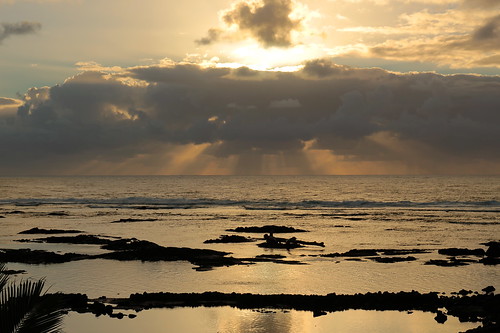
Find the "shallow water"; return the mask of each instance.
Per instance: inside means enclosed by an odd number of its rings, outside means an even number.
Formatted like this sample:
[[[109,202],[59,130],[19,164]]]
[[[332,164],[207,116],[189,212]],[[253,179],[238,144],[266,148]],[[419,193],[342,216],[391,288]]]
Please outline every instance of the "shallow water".
[[[144,239],[166,246],[202,248],[231,252],[234,257],[242,258],[265,254],[282,254],[289,260],[299,260],[303,265],[267,263],[217,268],[211,271],[198,272],[187,262],[156,262],[91,260],[49,265],[29,265],[9,263],[9,269],[23,269],[28,272],[21,277],[46,277],[52,291],[85,293],[91,296],[126,297],[131,293],[147,291],[190,292],[219,291],[224,292],[324,294],[336,292],[349,294],[377,291],[434,291],[450,293],[462,289],[479,291],[489,285],[500,286],[500,267],[478,264],[456,267],[441,267],[423,264],[429,259],[445,259],[436,250],[449,247],[470,248],[487,248],[480,243],[500,239],[500,177],[353,177],[206,177],[62,177],[0,178],[0,238],[0,248],[29,248],[63,252],[98,253],[103,251],[98,246],[61,244],[19,243],[14,240],[41,237],[45,235],[17,235],[20,231],[35,227],[81,230],[93,234]],[[203,244],[205,240],[232,233],[225,230],[241,226],[261,226],[270,224],[291,226],[310,231],[294,235],[299,239],[325,242],[325,248],[307,247],[288,251],[258,248],[255,243],[231,244]],[[417,261],[383,264],[362,257],[360,261],[318,257],[322,254],[369,248],[374,249],[426,249],[432,253],[414,255]],[[112,223],[127,218],[155,220],[126,223]],[[246,234],[251,237],[262,238],[263,234]]]
[[[121,320],[104,317],[95,318],[92,314],[70,314],[64,321],[66,332],[75,333],[100,332],[98,331],[129,333],[141,332],[162,333],[187,332],[194,333],[233,333],[237,332],[256,333],[264,332],[269,333],[303,333],[314,332],[357,333],[361,332],[380,333],[394,332],[403,333],[455,333],[479,326],[472,323],[461,323],[455,318],[450,317],[444,324],[439,324],[434,321],[434,314],[417,311],[410,314],[405,312],[352,310],[331,313],[318,317],[313,317],[312,312],[298,311],[240,310],[228,307],[217,307],[215,308],[192,308],[156,309],[140,312],[137,317],[133,319],[125,318]]]

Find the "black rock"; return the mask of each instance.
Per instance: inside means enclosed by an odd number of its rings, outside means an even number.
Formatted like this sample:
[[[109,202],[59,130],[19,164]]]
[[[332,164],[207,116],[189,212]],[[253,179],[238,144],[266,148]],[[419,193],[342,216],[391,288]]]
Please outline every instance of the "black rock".
[[[495,287],[491,286],[489,286],[484,288],[481,290],[487,294],[492,293],[496,290]]]
[[[444,324],[447,320],[447,316],[441,311],[437,311],[437,314],[434,319],[435,319],[435,321],[441,324]]]
[[[500,242],[489,242],[489,247],[487,251],[486,250],[486,255],[489,257],[499,258],[500,256]]]
[[[472,255],[481,257],[485,255],[485,253],[484,249],[480,249],[480,248],[476,249],[456,248],[449,248],[445,249],[442,249],[438,250],[438,253],[443,255],[454,256],[467,256]]]
[[[407,256],[409,257],[373,257],[368,259],[381,263],[394,263],[399,262],[414,261],[417,259],[416,258],[412,256]]]
[[[254,242],[255,240],[256,239],[248,238],[243,236],[235,235],[222,235],[217,239],[210,239],[203,242],[206,243],[237,243],[250,242]]]
[[[307,232],[307,230],[298,229],[291,227],[283,226],[269,225],[265,225],[267,226],[263,226],[259,227],[258,226],[244,227],[238,227],[234,229],[227,229],[226,231],[236,232],[255,233],[290,233],[303,232]]]
[[[61,211],[54,211],[56,212],[51,212],[46,215],[50,216],[69,216],[69,214],[65,212]]]
[[[110,222],[113,223],[123,223],[140,222],[149,222],[156,221],[159,219],[151,218],[142,219],[132,218],[122,218],[122,219]]]

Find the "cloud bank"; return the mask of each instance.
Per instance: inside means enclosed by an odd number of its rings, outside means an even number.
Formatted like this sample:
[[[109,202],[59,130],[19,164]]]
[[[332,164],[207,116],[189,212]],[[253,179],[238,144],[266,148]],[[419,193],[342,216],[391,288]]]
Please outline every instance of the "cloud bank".
[[[373,57],[386,60],[399,61],[422,62],[450,68],[479,68],[483,67],[500,68],[500,24],[498,12],[500,8],[500,1],[494,0],[428,0],[412,1],[378,0],[335,0],[343,5],[351,3],[347,9],[356,10],[354,6],[379,4],[380,10],[385,7],[389,10],[412,3],[415,8],[405,10],[399,14],[395,22],[384,25],[377,23],[365,26],[352,24],[348,19],[349,13],[338,12],[347,17],[338,28],[332,28],[330,33],[345,40],[349,39],[354,41],[340,47],[332,48],[330,55],[351,57],[356,56],[367,58]]]
[[[23,21],[24,22],[8,23],[0,23],[0,44],[7,38],[14,35],[20,35],[31,34],[35,33],[41,29],[41,24],[37,22],[33,22]]]
[[[457,75],[447,76],[431,73],[398,74],[379,69],[361,69],[337,65],[326,59],[306,62],[302,70],[295,72],[263,72],[242,68],[237,69],[206,67],[184,63],[129,68],[120,73],[84,72],[54,87],[30,88],[16,114],[0,116],[0,155],[0,170],[3,174],[16,173],[157,173],[310,173],[498,173],[500,162],[498,146],[500,139],[500,76]]]

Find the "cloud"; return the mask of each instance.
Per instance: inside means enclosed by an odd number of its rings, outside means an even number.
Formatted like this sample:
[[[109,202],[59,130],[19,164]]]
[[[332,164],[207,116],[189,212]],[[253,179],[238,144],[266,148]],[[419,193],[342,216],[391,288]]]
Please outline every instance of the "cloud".
[[[374,57],[394,61],[400,61],[423,62],[445,67],[456,68],[500,67],[500,63],[496,61],[500,51],[499,24],[498,14],[494,9],[500,5],[500,1],[470,1],[456,0],[448,1],[449,5],[443,6],[447,1],[420,1],[416,2],[414,9],[406,8],[397,18],[393,24],[377,24],[362,26],[356,26],[354,21],[343,22],[341,26],[335,30],[335,34],[347,44],[342,47],[332,48],[329,54],[348,57],[353,56],[369,58]],[[400,3],[392,0],[387,3],[388,7]],[[351,44],[349,40],[357,41]]]
[[[7,38],[14,35],[20,35],[31,34],[35,33],[41,29],[41,24],[37,22],[33,22],[23,21],[24,22],[8,23],[0,23],[0,43]]]
[[[17,105],[19,104],[19,100],[14,99],[10,98],[0,97],[0,107],[4,106],[8,106]]]
[[[369,48],[369,55],[387,59],[409,61],[423,61],[456,68],[466,68],[486,66],[500,68],[499,56],[500,46],[500,16],[489,17],[484,13],[462,25],[462,30],[452,27],[460,22],[460,16],[464,21],[466,17],[465,12],[454,12],[454,18],[447,25],[451,29],[441,34],[422,36],[416,36],[412,38],[392,38]],[[420,18],[415,20],[421,23],[427,21],[432,28],[431,21],[436,18],[435,14],[425,13],[419,13]]]
[[[479,8],[492,9],[490,8],[500,7],[500,2],[497,0],[464,0],[463,3],[465,7]]]
[[[187,173],[277,173],[285,171],[292,173],[366,172],[376,172],[381,165],[394,172],[403,170],[421,173],[460,172],[473,173],[477,172],[498,173],[500,162],[498,143],[500,139],[500,76],[461,75],[446,76],[433,73],[398,74],[380,69],[363,69],[336,65],[326,58],[305,63],[302,70],[295,72],[267,72],[253,71],[251,75],[240,76],[241,69],[202,67],[196,64],[176,63],[128,68],[119,73],[84,72],[52,87],[32,88],[26,93],[23,104],[9,121],[0,122],[0,155],[9,157],[0,161],[1,173]]]
[[[207,36],[195,41],[198,45],[209,45],[219,41],[221,36],[224,32],[220,29],[219,29],[212,28],[208,30],[207,35]]]
[[[478,48],[483,49],[496,49],[500,50],[500,14],[490,19],[483,25],[477,28],[474,32],[470,40],[472,43],[476,44]]]
[[[228,39],[235,35],[231,31],[235,31],[244,37],[249,36],[255,39],[265,47],[288,47],[294,44],[292,37],[293,32],[301,30],[302,26],[303,17],[294,17],[295,2],[291,0],[243,0],[233,4],[231,8],[223,12],[221,16],[222,22],[227,26],[227,30],[217,29],[210,29],[206,37],[196,41],[201,45],[208,45],[218,41],[224,36]]]

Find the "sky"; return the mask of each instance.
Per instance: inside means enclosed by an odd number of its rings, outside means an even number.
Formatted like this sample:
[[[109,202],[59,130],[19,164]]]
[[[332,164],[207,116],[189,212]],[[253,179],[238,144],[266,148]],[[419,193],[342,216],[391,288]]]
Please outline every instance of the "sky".
[[[154,0],[0,0],[0,175],[64,175],[287,174],[500,174],[500,0],[190,0],[186,1]]]

